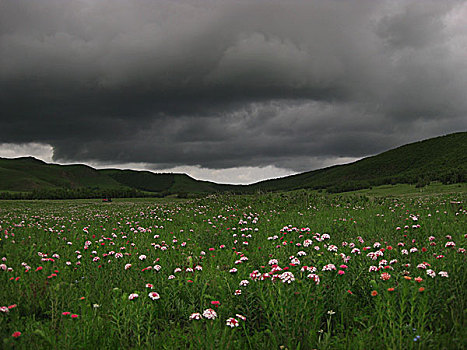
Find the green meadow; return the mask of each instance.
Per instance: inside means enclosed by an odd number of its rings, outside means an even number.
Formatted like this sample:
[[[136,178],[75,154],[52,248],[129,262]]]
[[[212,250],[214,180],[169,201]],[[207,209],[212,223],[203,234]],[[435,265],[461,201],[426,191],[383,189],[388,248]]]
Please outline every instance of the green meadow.
[[[315,349],[462,349],[467,347],[466,317],[467,307],[466,241],[467,235],[466,184],[441,185],[437,183],[421,188],[411,185],[381,186],[345,194],[332,194],[308,190],[244,195],[218,194],[187,200],[174,198],[118,199],[106,204],[98,200],[0,201],[0,280],[0,345],[6,349]]]

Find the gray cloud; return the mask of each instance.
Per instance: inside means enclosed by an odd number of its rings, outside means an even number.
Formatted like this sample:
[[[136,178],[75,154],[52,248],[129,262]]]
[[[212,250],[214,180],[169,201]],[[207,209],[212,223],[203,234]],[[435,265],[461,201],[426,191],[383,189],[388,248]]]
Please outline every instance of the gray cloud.
[[[319,167],[342,157],[353,159],[376,153],[405,143],[467,128],[467,60],[467,4],[459,1],[358,1],[348,2],[336,1],[160,1],[86,0],[67,2],[57,0],[31,1],[6,0],[0,3],[0,142],[17,144],[34,142],[53,146],[55,160],[112,163],[144,163],[159,169],[189,166],[216,169],[242,167],[273,167],[303,171]]]

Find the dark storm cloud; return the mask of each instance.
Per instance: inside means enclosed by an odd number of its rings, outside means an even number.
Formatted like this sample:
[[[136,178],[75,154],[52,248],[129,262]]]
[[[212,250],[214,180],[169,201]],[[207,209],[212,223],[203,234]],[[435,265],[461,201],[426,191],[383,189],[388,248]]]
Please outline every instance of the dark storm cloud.
[[[109,1],[10,1],[0,2],[0,143],[37,142],[54,146],[54,159],[69,161],[142,162],[168,168],[180,165],[198,165],[209,168],[273,165],[298,171],[308,170],[337,157],[362,157],[411,141],[466,129],[467,92],[467,4],[456,1],[354,1],[350,2],[336,1]]]

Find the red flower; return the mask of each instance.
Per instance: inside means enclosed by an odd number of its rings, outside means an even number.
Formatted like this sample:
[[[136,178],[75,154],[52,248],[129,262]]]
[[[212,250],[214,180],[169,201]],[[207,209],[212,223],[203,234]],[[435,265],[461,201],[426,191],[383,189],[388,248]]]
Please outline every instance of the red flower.
[[[13,333],[12,336],[12,337],[17,338],[20,336],[21,336],[21,332],[17,331]]]

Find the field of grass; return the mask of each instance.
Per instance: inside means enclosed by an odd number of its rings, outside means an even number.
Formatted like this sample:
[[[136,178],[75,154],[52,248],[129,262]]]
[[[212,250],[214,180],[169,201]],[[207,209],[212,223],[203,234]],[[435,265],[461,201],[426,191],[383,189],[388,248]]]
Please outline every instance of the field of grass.
[[[465,202],[467,198],[465,186],[434,195],[440,188],[405,194],[399,187],[377,188],[361,193],[330,195],[306,190],[259,195],[214,195],[196,200],[158,199],[121,199],[108,204],[93,200],[58,201],[0,201],[0,343],[2,348],[25,349],[109,349],[113,348],[156,349],[462,349],[467,347],[467,281],[465,248],[467,235]]]

